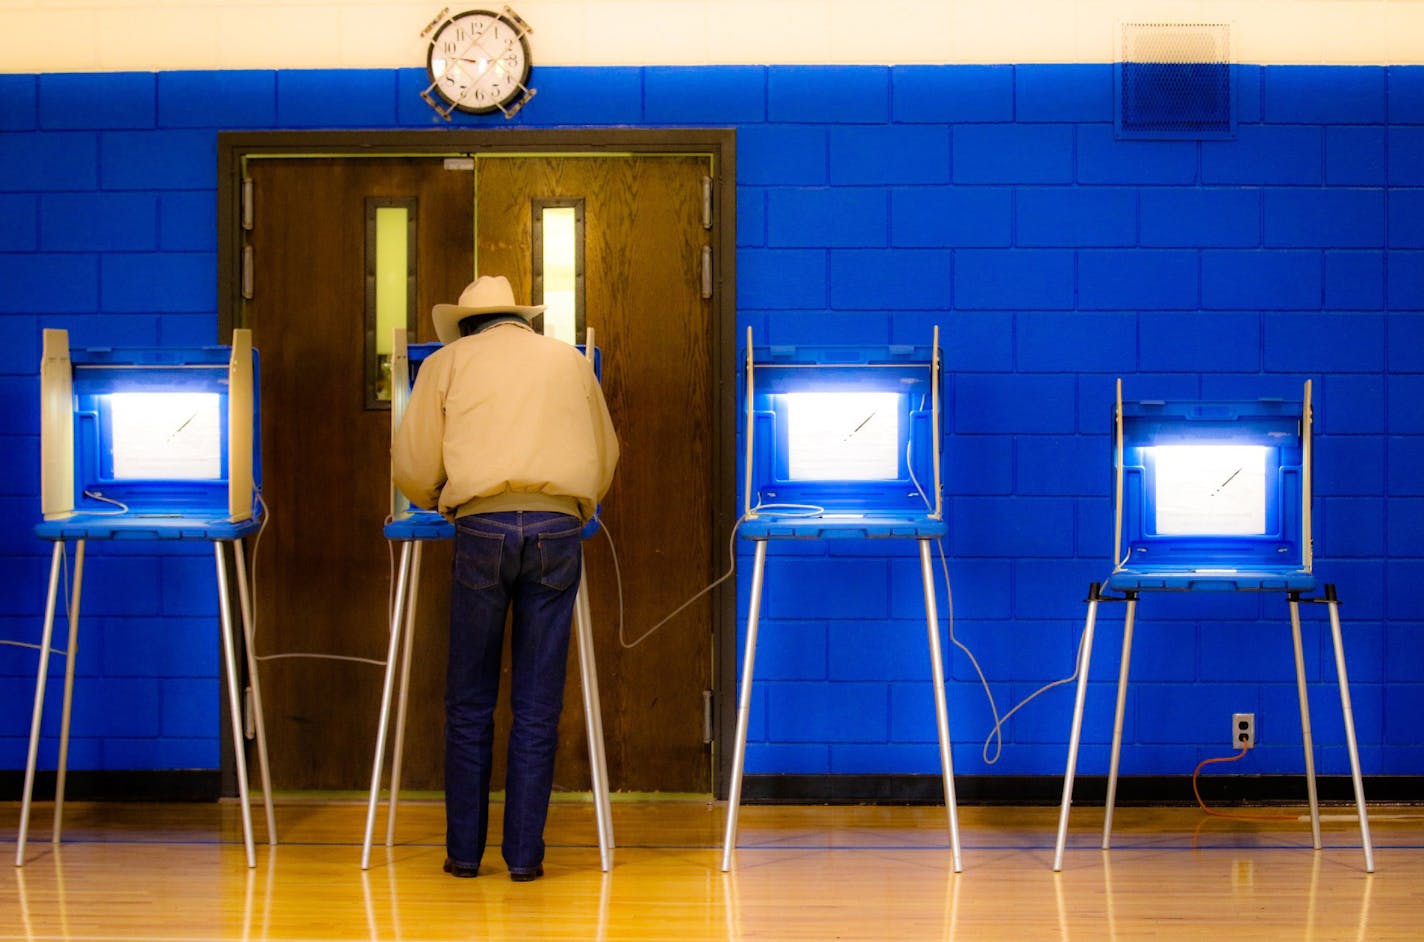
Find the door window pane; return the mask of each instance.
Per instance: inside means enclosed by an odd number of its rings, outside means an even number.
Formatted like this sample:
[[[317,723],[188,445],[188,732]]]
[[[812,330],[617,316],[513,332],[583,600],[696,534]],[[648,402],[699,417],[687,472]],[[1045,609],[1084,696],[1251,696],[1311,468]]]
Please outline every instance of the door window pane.
[[[393,349],[393,332],[396,327],[412,328],[416,282],[415,241],[417,203],[415,199],[368,198],[366,202],[366,235],[365,274],[366,286],[365,399],[367,408],[389,408],[391,395],[390,382],[390,361]]]
[[[573,343],[582,343],[585,337],[584,300],[584,201],[580,199],[533,201],[532,249],[533,272],[532,303],[545,305],[542,330],[544,334]]]

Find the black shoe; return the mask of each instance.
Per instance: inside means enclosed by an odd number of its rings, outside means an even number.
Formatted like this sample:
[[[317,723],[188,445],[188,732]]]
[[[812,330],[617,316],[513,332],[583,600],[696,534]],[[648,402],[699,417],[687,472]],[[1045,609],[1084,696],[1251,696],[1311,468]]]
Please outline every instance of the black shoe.
[[[542,877],[544,871],[541,865],[536,865],[535,867],[529,868],[509,868],[509,875],[511,880],[515,882],[528,882]]]
[[[458,878],[475,878],[478,874],[478,865],[473,866],[457,863],[447,857],[444,862],[443,867],[444,871]]]

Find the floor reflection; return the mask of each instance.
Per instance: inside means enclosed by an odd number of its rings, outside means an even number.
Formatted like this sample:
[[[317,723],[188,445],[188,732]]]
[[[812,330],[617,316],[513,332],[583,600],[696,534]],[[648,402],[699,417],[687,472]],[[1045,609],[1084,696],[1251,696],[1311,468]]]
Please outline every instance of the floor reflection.
[[[97,939],[289,940],[337,938],[436,942],[458,939],[932,939],[1055,938],[1063,941],[1168,938],[1374,939],[1424,937],[1418,887],[1424,884],[1424,821],[1382,821],[1377,836],[1378,872],[1365,875],[1344,823],[1317,853],[1295,832],[1234,822],[1216,837],[1204,836],[1187,810],[1120,810],[1120,831],[1110,852],[1089,846],[1091,828],[1076,831],[1062,873],[1052,873],[1053,809],[964,809],[964,872],[955,875],[948,843],[933,816],[916,809],[744,808],[744,837],[731,872],[720,872],[720,807],[707,803],[630,805],[616,807],[620,840],[612,871],[604,874],[586,808],[558,813],[552,820],[545,878],[523,885],[508,880],[496,853],[476,880],[456,880],[443,873],[439,824],[413,810],[395,846],[374,849],[371,870],[359,869],[360,808],[306,806],[287,817],[284,845],[260,848],[257,869],[248,869],[236,829],[219,826],[208,841],[196,840],[191,823],[174,833],[135,824],[106,833],[100,824],[60,846],[36,842],[23,867],[0,871],[0,935],[28,940]]]

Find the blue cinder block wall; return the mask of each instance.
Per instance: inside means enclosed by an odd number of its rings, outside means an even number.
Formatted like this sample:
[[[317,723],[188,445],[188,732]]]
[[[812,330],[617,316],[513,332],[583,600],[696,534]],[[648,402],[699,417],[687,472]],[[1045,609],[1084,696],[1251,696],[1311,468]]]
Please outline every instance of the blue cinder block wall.
[[[1123,376],[1129,398],[1297,396],[1306,377],[1316,381],[1317,572],[1339,587],[1365,773],[1424,775],[1424,609],[1416,590],[1424,580],[1424,67],[1237,67],[1233,140],[1118,140],[1111,65],[996,66],[541,68],[517,127],[728,125],[738,130],[738,326],[772,342],[924,342],[939,323],[947,356],[947,550],[957,637],[976,653],[1002,711],[1046,682],[1071,674],[1088,583],[1108,572],[1111,549],[1108,434],[1114,382]],[[38,362],[42,327],[68,327],[75,345],[216,343],[215,139],[218,129],[413,128],[440,124],[418,97],[422,72],[401,70],[0,75],[0,440],[6,472],[0,479],[0,639],[37,641],[49,556],[29,531],[38,513]],[[938,769],[917,559],[902,546],[809,544],[773,548],[747,767],[753,773],[935,773]],[[94,547],[87,581],[72,769],[216,768],[219,706],[212,562],[202,550]],[[1152,599],[1140,606],[1123,772],[1187,775],[1200,758],[1227,753],[1229,714],[1255,711],[1261,743],[1240,772],[1296,772],[1301,764],[1286,606],[1278,597]],[[1072,688],[1053,688],[1004,724],[1002,755],[990,766],[981,754],[992,716],[969,658],[948,646],[957,772],[1061,775]],[[35,652],[0,645],[0,768],[23,768]],[[1099,633],[1081,771],[1104,771],[1121,616],[1109,611]],[[1338,702],[1328,685],[1312,695],[1324,772],[1347,770]],[[1306,607],[1306,667],[1313,680],[1335,675],[1323,615]]]

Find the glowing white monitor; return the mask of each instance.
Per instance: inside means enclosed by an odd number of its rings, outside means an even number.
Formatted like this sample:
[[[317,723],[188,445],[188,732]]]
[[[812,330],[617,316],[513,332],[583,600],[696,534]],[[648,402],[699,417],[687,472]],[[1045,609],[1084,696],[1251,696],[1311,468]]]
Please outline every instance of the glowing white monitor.
[[[1155,470],[1156,533],[1166,535],[1258,535],[1266,533],[1267,447],[1250,445],[1170,445],[1152,447]]]
[[[892,392],[805,392],[787,394],[787,475],[790,480],[895,480],[899,475],[900,428],[899,421],[902,396]]]
[[[109,395],[112,437],[113,477],[117,480],[209,480],[222,478],[222,457],[220,395],[216,393],[170,393],[134,392]]]

